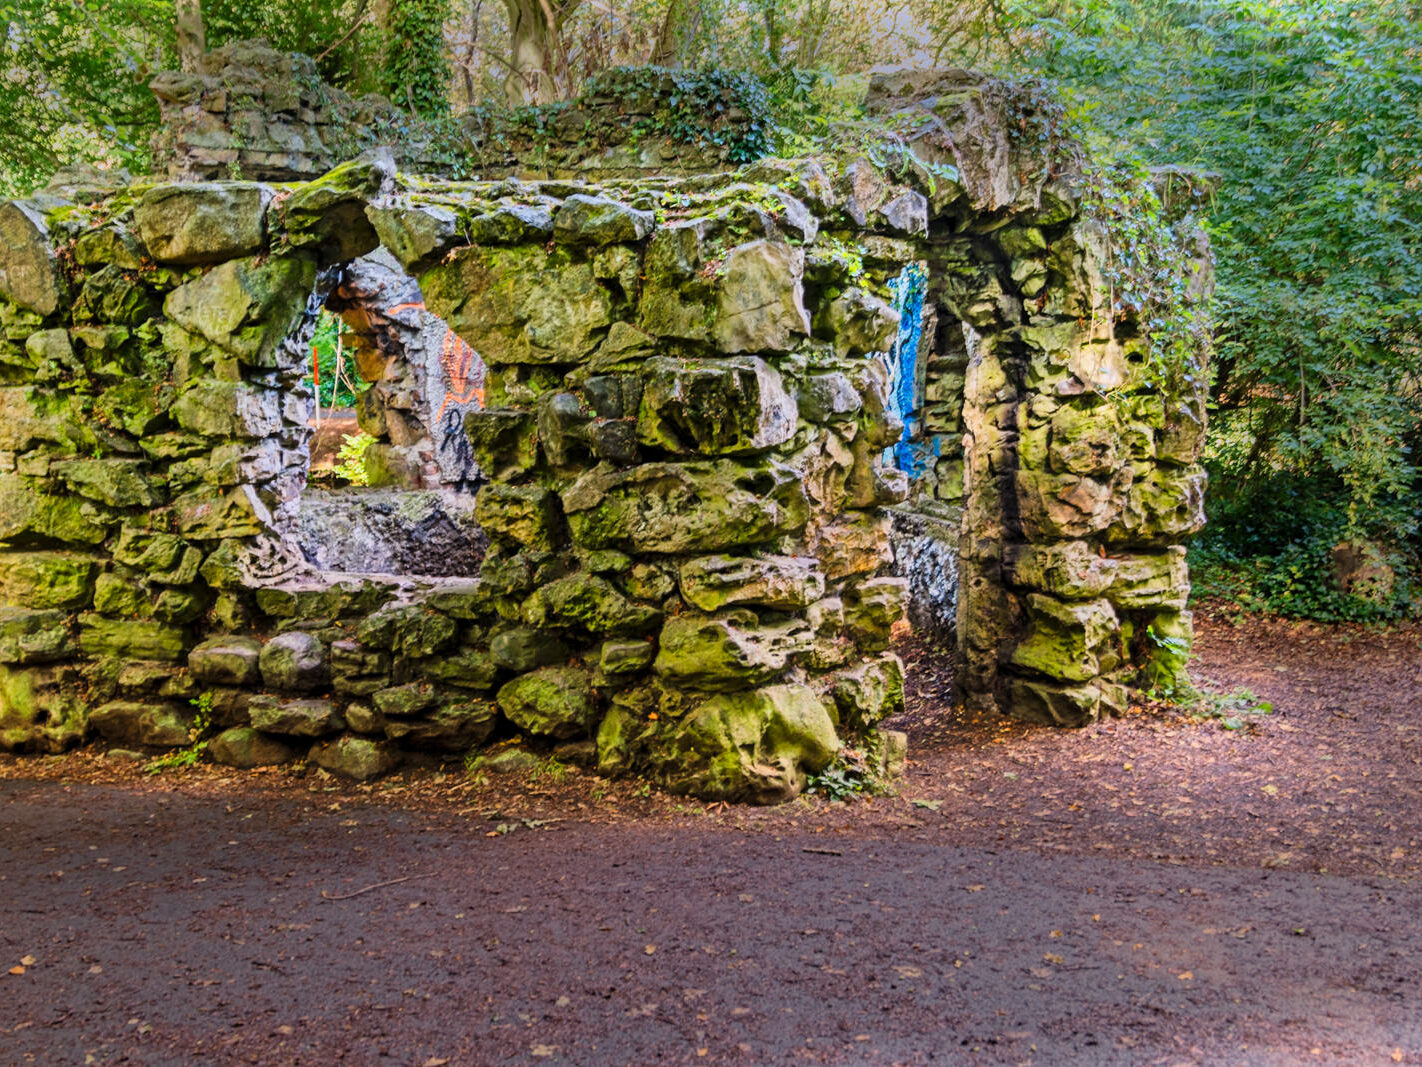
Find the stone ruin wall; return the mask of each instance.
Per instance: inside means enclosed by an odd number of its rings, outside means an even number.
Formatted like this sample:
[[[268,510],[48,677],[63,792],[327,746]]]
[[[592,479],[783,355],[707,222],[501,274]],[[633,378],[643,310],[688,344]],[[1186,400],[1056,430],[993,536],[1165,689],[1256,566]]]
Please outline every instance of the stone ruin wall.
[[[1069,175],[1050,175],[1035,144],[1015,142],[999,96],[954,76],[881,83],[879,101],[924,121],[886,160],[773,161],[696,177],[456,182],[398,178],[387,161],[356,162],[307,183],[138,183],[116,190],[60,189],[0,206],[0,746],[53,752],[96,733],[112,746],[185,746],[198,706],[222,729],[209,754],[239,766],[308,756],[337,773],[370,778],[421,752],[448,757],[518,736],[614,774],[644,774],[679,792],[760,801],[791,797],[847,743],[893,763],[902,743],[878,725],[902,705],[903,666],[888,647],[911,581],[892,573],[894,513],[917,532],[916,552],[953,571],[962,698],[1031,721],[1076,725],[1123,707],[1164,638],[1190,638],[1183,539],[1202,522],[1202,398],[1162,396],[1138,373],[1144,345],[1126,322],[1105,327],[1099,229],[1084,218]],[[305,491],[311,396],[302,384],[314,315],[357,259],[381,248],[401,263],[433,312],[487,363],[482,406],[467,414],[466,437],[484,479],[474,507],[489,544],[476,578],[319,571],[293,549],[289,533]],[[913,263],[928,274],[907,439],[884,357],[900,330],[888,285]],[[927,457],[909,475],[884,461],[903,444]]]

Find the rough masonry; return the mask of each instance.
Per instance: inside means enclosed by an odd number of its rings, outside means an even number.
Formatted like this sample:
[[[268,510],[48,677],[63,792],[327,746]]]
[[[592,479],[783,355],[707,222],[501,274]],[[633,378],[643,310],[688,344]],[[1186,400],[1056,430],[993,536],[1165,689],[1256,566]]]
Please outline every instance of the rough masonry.
[[[1004,93],[952,74],[879,79],[874,105],[909,134],[868,155],[754,164],[697,175],[574,180],[434,180],[407,176],[379,157],[348,163],[311,182],[138,182],[108,190],[66,185],[0,207],[0,747],[50,753],[95,734],[112,746],[184,747],[200,714],[216,732],[209,754],[236,767],[300,758],[360,779],[388,772],[415,751],[454,758],[508,736],[696,796],[765,801],[790,798],[850,744],[893,764],[902,744],[879,724],[902,706],[903,665],[889,648],[911,581],[894,570],[894,512],[916,522],[917,547],[953,573],[962,698],[1034,721],[1075,726],[1124,707],[1130,690],[1179,668],[1190,634],[1183,540],[1202,523],[1202,396],[1166,394],[1142,369],[1146,344],[1132,321],[1112,321],[1101,273],[1102,233],[1083,213],[1075,176],[1033,138],[1016,136]],[[468,408],[463,428],[480,480],[472,508],[488,544],[471,577],[322,570],[295,546],[306,486],[312,395],[302,381],[316,308],[350,295],[371,253],[397,260],[435,314],[485,365],[481,403]],[[912,381],[900,391],[884,358],[904,329],[891,288],[912,269],[926,278]],[[922,457],[907,471],[893,464],[905,447]]]

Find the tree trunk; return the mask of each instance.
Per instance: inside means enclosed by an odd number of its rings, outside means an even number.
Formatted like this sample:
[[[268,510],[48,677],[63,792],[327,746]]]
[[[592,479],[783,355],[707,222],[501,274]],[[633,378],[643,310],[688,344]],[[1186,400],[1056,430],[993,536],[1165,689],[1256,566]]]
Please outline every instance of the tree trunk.
[[[561,29],[567,18],[579,4],[580,0],[503,0],[508,11],[510,41],[509,76],[506,82],[507,99],[511,106],[551,103],[559,99],[558,70],[562,50]]]
[[[206,51],[204,22],[201,7],[201,0],[175,0],[176,22],[176,43],[181,71],[192,72],[197,70]]]

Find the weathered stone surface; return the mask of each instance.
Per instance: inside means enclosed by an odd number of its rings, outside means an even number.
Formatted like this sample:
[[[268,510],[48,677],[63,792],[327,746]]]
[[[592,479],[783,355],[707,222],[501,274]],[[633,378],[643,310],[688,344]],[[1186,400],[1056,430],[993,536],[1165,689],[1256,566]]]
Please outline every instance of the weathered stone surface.
[[[643,443],[680,453],[694,452],[706,455],[737,454],[761,451],[786,442],[794,435],[797,415],[795,401],[786,393],[779,373],[758,357],[751,356],[720,360],[698,360],[656,359],[646,365],[637,435]]]
[[[266,735],[251,727],[233,727],[219,734],[208,742],[207,754],[215,763],[239,769],[277,765],[290,762],[298,757],[298,750],[280,739]]]
[[[397,749],[388,742],[372,740],[368,738],[347,735],[314,745],[308,757],[321,768],[333,774],[359,781],[368,781],[389,773],[399,766],[401,758]]]
[[[232,635],[211,638],[194,647],[188,654],[188,668],[199,682],[217,685],[246,686],[258,683],[262,675],[258,663],[263,644],[255,638]]]
[[[612,295],[593,276],[591,264],[569,260],[564,253],[547,254],[541,248],[515,247],[466,248],[419,277],[429,309],[442,317],[489,365],[576,362],[592,352],[605,329],[611,324]]]
[[[565,739],[585,736],[594,724],[598,703],[591,674],[583,669],[569,667],[545,667],[518,677],[505,685],[498,691],[498,703],[503,712],[516,726],[534,735]]]
[[[113,701],[95,708],[89,715],[89,725],[107,741],[113,744],[174,748],[188,745],[191,741],[192,717],[177,705],[132,701]]]
[[[120,459],[85,459],[63,461],[52,466],[51,470],[79,495],[116,508],[151,507],[162,500],[161,483],[155,479],[144,461]]]
[[[0,552],[0,599],[10,604],[36,609],[80,609],[88,606],[92,600],[95,577],[101,561],[96,557],[70,552]]]
[[[35,610],[11,607],[0,607],[0,663],[26,664],[50,661],[63,658],[73,650],[66,613],[56,610]]]
[[[381,194],[393,175],[393,163],[388,160],[354,160],[338,166],[322,177],[298,187],[279,207],[289,243],[295,247],[316,246],[325,262],[345,262],[368,253],[379,246],[379,237],[366,215],[367,203]]]
[[[282,701],[266,696],[253,697],[249,707],[250,720],[253,727],[266,732],[286,736],[317,738],[343,730],[346,725],[335,704],[328,700],[318,699],[302,699]]]
[[[469,412],[465,421],[465,430],[480,469],[493,479],[508,480],[531,470],[537,462],[538,448],[534,414],[510,409],[484,409]]]
[[[815,545],[815,554],[827,579],[835,580],[856,574],[872,573],[893,560],[890,532],[891,526],[889,518],[870,512],[847,513],[849,514],[820,530]]]
[[[640,633],[656,626],[662,618],[658,609],[631,601],[605,579],[585,572],[578,572],[539,588],[523,605],[523,618],[533,627],[578,627],[596,634],[617,634]]]
[[[873,295],[857,288],[850,288],[841,293],[829,306],[826,317],[826,326],[839,356],[855,356],[889,351],[898,331],[900,316],[892,307]]]
[[[45,493],[18,474],[0,474],[0,541],[37,540],[90,545],[103,541],[108,531],[108,524],[102,514],[79,498]]]
[[[846,590],[844,598],[845,621],[858,644],[866,650],[875,651],[887,648],[893,627],[903,619],[908,595],[908,579],[886,576],[855,583]]]
[[[679,615],[668,619],[662,632],[654,668],[669,684],[709,690],[739,689],[773,679],[787,668],[793,655],[809,650],[813,636],[808,626],[798,619],[762,625],[753,611],[732,608],[715,616]]]
[[[403,720],[388,720],[384,726],[385,734],[391,740],[407,745],[450,753],[461,752],[485,741],[492,733],[498,720],[499,708],[492,700],[464,700],[444,704],[419,718]]]
[[[825,596],[825,580],[813,558],[772,555],[749,557],[717,555],[692,559],[680,564],[679,581],[682,597],[702,611],[713,612],[730,605],[743,604],[792,610],[804,608]]]
[[[77,683],[77,672],[68,667],[15,668],[0,666],[0,750],[49,753],[57,753],[80,743],[86,731],[90,702],[81,698]]]
[[[259,655],[259,667],[264,684],[273,689],[289,692],[312,692],[330,683],[330,669],[328,651],[324,643],[315,635],[300,631],[291,631],[272,638],[262,648]]]
[[[115,619],[93,614],[86,614],[79,617],[80,630],[79,646],[86,655],[96,657],[122,657],[148,660],[177,661],[184,657],[189,641],[188,633],[184,627],[165,625],[158,621]]]
[[[863,400],[850,378],[841,371],[808,376],[802,383],[797,397],[799,414],[808,421],[818,423],[847,420],[863,408]]]
[[[49,229],[43,215],[34,205],[24,201],[10,201],[0,206],[0,294],[22,306],[47,318],[58,310],[67,296],[67,290],[49,243]]]
[[[407,270],[416,273],[440,262],[451,249],[464,242],[460,234],[458,217],[448,209],[432,205],[411,206],[398,204],[391,206],[369,206],[366,210],[382,246],[391,252]]]
[[[473,648],[460,648],[440,654],[419,666],[420,673],[436,681],[458,686],[463,689],[486,690],[492,687],[498,675],[498,669],[491,652]]]
[[[207,183],[156,186],[146,192],[134,211],[135,228],[152,258],[159,262],[184,265],[216,263],[261,251],[266,235],[265,213],[273,191],[267,186],[249,183]]]
[[[902,711],[904,707],[904,665],[895,653],[885,652],[877,657],[840,670],[828,676],[823,684],[836,710],[836,726],[858,731],[871,729],[883,719]]]
[[[490,653],[495,665],[506,669],[521,672],[565,661],[569,655],[568,647],[555,635],[531,629],[519,628],[499,632],[492,637],[490,643]]]
[[[1095,721],[1103,715],[1124,710],[1124,689],[1108,683],[1092,683],[1073,685],[1026,679],[1014,678],[1010,683],[1009,714],[1019,720],[1066,727],[1081,727]]]
[[[802,282],[803,254],[789,245],[760,240],[733,248],[724,257],[718,282],[714,340],[720,349],[728,353],[786,351],[796,338],[809,335],[810,325],[805,308]]]
[[[266,260],[228,260],[196,279],[172,291],[165,300],[163,311],[172,321],[226,351],[245,364],[262,367],[276,367],[279,344],[294,331],[315,285],[315,262],[298,255],[275,256]]]
[[[1118,617],[1108,601],[1100,600],[1084,603],[1068,604],[1040,594],[1031,594],[1026,598],[1030,628],[1024,640],[1014,650],[1011,661],[1015,667],[1037,672],[1049,678],[1080,682],[1087,681],[1114,667],[1119,657],[1109,644],[1119,633]]]
[[[766,542],[801,530],[808,518],[809,508],[801,483],[792,470],[772,461],[753,466],[722,459],[714,462],[648,464],[624,472],[600,466],[582,476],[561,498],[575,542],[586,548],[616,547],[639,552],[671,553],[711,551]]]
[[[574,193],[566,199],[553,216],[553,237],[562,243],[592,245],[638,242],[650,235],[654,225],[652,212],[641,211],[607,198]]]
[[[381,608],[362,622],[358,629],[358,637],[361,643],[374,648],[387,650],[403,657],[417,658],[431,655],[453,643],[458,631],[458,625],[449,617],[419,604],[392,604]]]
[[[683,717],[647,719],[628,702],[616,704],[604,719],[598,734],[599,768],[605,773],[623,773],[632,769],[645,769],[672,791],[706,798],[769,803],[790,799],[803,789],[806,774],[824,769],[839,751],[840,743],[826,709],[813,690],[803,685],[776,685],[736,693],[718,694],[693,705]]]
[[[177,398],[170,410],[178,425],[192,433],[221,440],[231,439],[256,440],[272,436],[282,429],[281,396],[277,391],[257,388],[243,383],[208,380],[199,380]]]
[[[538,486],[510,486],[494,484],[483,488],[476,501],[475,517],[491,538],[512,546],[548,550],[559,540],[558,496]]]

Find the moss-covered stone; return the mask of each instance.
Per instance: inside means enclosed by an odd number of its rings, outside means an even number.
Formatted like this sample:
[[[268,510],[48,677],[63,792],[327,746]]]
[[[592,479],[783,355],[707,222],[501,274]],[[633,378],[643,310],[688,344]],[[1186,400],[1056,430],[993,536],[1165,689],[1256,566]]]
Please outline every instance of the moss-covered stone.
[[[1048,678],[1074,682],[1088,681],[1115,666],[1119,656],[1112,643],[1119,639],[1119,621],[1110,603],[1105,600],[1069,604],[1037,593],[1026,597],[1029,626],[1028,633],[1013,651],[1011,662],[1015,667],[1035,672]]]
[[[277,366],[279,345],[292,333],[304,311],[315,282],[315,262],[298,255],[286,255],[264,260],[228,260],[196,279],[172,291],[165,300],[163,310],[170,320],[231,354],[245,364],[262,367]]]
[[[442,704],[433,710],[417,718],[387,721],[384,725],[385,734],[391,740],[410,746],[450,753],[462,752],[488,739],[498,722],[499,708],[492,700],[462,700]]]
[[[334,740],[318,743],[311,748],[309,757],[316,765],[333,774],[359,781],[367,781],[384,776],[398,767],[401,761],[399,751],[388,742],[353,736],[345,735]]]
[[[50,245],[48,225],[42,212],[34,204],[24,201],[10,201],[0,206],[0,294],[19,305],[46,317],[54,314],[62,305],[67,295],[67,289]]]
[[[680,565],[679,582],[682,597],[702,611],[713,612],[730,605],[743,604],[791,610],[802,609],[825,596],[825,580],[813,558],[772,555],[753,557],[716,555],[691,559]]]
[[[508,486],[495,483],[486,487],[478,495],[474,516],[489,536],[510,546],[547,551],[560,540],[560,521],[557,495],[537,486]]]
[[[336,705],[332,701],[321,699],[302,699],[281,701],[269,696],[252,697],[249,707],[251,726],[265,732],[285,736],[309,738],[323,737],[344,729],[345,723]]]
[[[299,693],[312,692],[330,684],[330,666],[327,646],[316,635],[300,631],[289,631],[273,638],[262,647],[258,657],[258,661],[263,683],[268,687],[279,691]]]
[[[808,650],[813,638],[808,626],[798,619],[776,623],[762,624],[753,612],[743,609],[732,609],[715,616],[685,615],[669,617],[662,631],[654,669],[668,684],[708,690],[735,690],[774,679],[786,669],[793,655]]]
[[[668,554],[711,551],[768,542],[803,529],[810,510],[801,482],[790,469],[770,460],[755,465],[720,460],[685,464],[647,464],[624,472],[601,466],[585,474],[561,496],[575,543],[589,549],[614,547],[632,551]]]
[[[251,727],[234,727],[224,731],[209,741],[206,754],[216,763],[239,769],[279,765],[293,761],[299,754],[297,749],[281,739],[269,736]]]
[[[612,301],[609,292],[593,276],[591,265],[558,252],[551,254],[535,246],[465,248],[419,277],[428,307],[443,318],[488,364],[577,362],[593,351],[601,335],[612,322]]]
[[[79,616],[79,646],[85,655],[97,657],[115,657],[174,662],[184,658],[190,640],[186,628],[151,620],[114,619],[91,613]]]
[[[598,704],[591,674],[584,669],[569,667],[545,667],[518,677],[505,685],[498,691],[498,704],[510,721],[530,734],[565,739],[585,736],[594,725]]]
[[[657,626],[661,620],[661,613],[658,609],[631,601],[605,579],[585,572],[580,572],[555,581],[536,590],[523,605],[523,618],[533,627],[578,627],[596,634],[624,634],[644,632]]]
[[[130,701],[113,701],[95,708],[89,715],[89,726],[111,744],[174,748],[187,746],[192,740],[193,715],[180,705],[160,702]]]
[[[139,236],[154,261],[184,265],[215,263],[260,251],[265,242],[266,230],[265,211],[273,190],[261,184],[221,183],[158,185],[145,192],[134,212],[134,223]]]
[[[694,360],[655,359],[647,363],[637,426],[641,442],[675,453],[699,453],[704,455],[739,454],[762,451],[788,441],[794,434],[797,415],[795,403],[785,390],[779,373],[758,357],[749,356],[730,359]]]
[[[82,609],[92,602],[94,583],[100,562],[97,557],[76,553],[60,552],[0,552],[0,600],[13,605],[33,609]]]
[[[189,669],[198,681],[214,685],[249,686],[259,682],[261,676],[259,661],[262,645],[256,638],[233,635],[211,638],[202,642],[191,650],[187,660]]]

